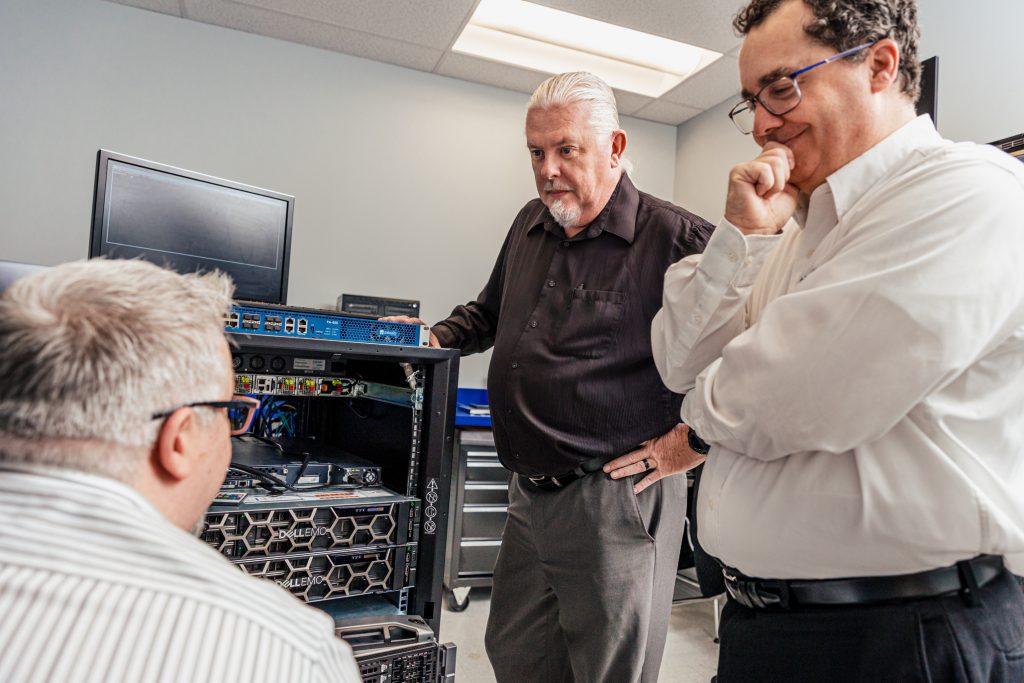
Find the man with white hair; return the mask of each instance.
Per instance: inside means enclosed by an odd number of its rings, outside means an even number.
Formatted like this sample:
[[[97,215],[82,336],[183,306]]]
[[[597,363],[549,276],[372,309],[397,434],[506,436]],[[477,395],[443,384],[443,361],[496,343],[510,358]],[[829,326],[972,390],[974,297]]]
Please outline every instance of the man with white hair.
[[[712,226],[689,212],[637,190],[623,169],[627,135],[620,127],[613,92],[603,81],[589,73],[566,73],[548,79],[533,93],[526,112],[526,141],[540,198],[527,203],[513,222],[491,276],[480,295],[432,327],[433,343],[469,354],[493,348],[488,385],[495,440],[501,462],[515,473],[510,484],[508,518],[495,571],[485,646],[499,682],[621,682],[657,680],[664,645],[685,514],[686,482],[682,476],[659,481],[658,462],[666,452],[682,449],[678,410],[682,399],[662,385],[651,355],[650,323],[659,306],[664,272],[673,261],[702,250]],[[633,450],[642,457],[643,479],[614,481],[598,473],[611,459]]]
[[[141,261],[95,261],[66,264],[19,280],[0,296],[0,554],[0,680],[10,683],[25,681],[175,681],[360,682],[350,648],[333,634],[333,621],[271,583],[249,578],[192,535],[224,478],[230,459],[230,432],[245,429],[256,401],[233,396],[233,377],[223,324],[233,288],[225,275],[183,276]]]

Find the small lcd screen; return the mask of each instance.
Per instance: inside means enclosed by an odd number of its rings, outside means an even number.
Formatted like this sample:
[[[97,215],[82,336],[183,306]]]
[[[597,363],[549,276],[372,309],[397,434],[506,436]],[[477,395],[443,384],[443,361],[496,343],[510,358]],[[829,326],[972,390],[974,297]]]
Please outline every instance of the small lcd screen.
[[[101,153],[91,255],[112,258],[141,258],[181,272],[209,271],[216,268],[229,274],[234,280],[238,299],[284,304],[286,296],[291,197],[154,164],[145,165]]]

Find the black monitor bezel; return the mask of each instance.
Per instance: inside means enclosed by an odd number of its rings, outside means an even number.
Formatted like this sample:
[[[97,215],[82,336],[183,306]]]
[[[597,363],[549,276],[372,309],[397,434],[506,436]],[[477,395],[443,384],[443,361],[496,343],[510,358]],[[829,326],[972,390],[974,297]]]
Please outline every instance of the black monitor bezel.
[[[921,90],[918,100],[915,105],[917,115],[928,113],[932,119],[933,123],[937,128],[937,94],[939,61],[937,55],[921,61]]]
[[[100,148],[97,155],[96,175],[94,189],[92,224],[90,234],[89,258],[103,256],[103,226],[106,208],[104,203],[108,164],[114,161],[210,184],[284,201],[287,205],[281,278],[280,300],[263,302],[284,305],[287,301],[294,205],[295,200],[293,196],[164,164]]]

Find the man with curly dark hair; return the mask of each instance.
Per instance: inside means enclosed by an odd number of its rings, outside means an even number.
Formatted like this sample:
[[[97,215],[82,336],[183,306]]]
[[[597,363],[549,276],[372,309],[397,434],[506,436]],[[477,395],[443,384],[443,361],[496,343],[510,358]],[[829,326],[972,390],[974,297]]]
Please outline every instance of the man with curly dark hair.
[[[721,562],[730,599],[722,617],[719,683],[771,681],[1024,681],[1024,596],[1008,570],[1024,568],[1024,220],[1024,165],[991,147],[943,140],[927,116],[915,117],[918,82],[916,5],[913,0],[754,0],[736,17],[735,28],[746,36],[738,59],[743,98],[729,114],[740,131],[752,135],[763,151],[730,171],[724,216],[702,255],[686,257],[667,270],[662,309],[652,323],[653,355],[666,386],[686,395],[681,411],[691,445],[708,452],[697,504],[700,542]],[[681,463],[660,462],[663,475],[688,466]]]

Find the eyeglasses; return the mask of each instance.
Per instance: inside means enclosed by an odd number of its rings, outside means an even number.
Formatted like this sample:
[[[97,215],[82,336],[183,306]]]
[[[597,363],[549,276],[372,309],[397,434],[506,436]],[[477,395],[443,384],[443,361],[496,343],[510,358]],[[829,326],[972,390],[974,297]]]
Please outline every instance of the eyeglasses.
[[[185,408],[199,407],[226,408],[230,424],[232,437],[243,434],[249,429],[260,403],[258,399],[245,396],[235,395],[232,400],[224,401],[209,401],[184,404],[168,410],[152,414],[151,419],[166,418],[176,411]]]
[[[753,97],[746,98],[739,103],[729,112],[728,116],[743,134],[750,134],[754,128],[756,106],[760,104],[766,111],[775,116],[783,116],[796,108],[803,99],[796,77],[823,65],[849,57],[874,45],[873,42],[860,45],[779,78],[762,87]]]

